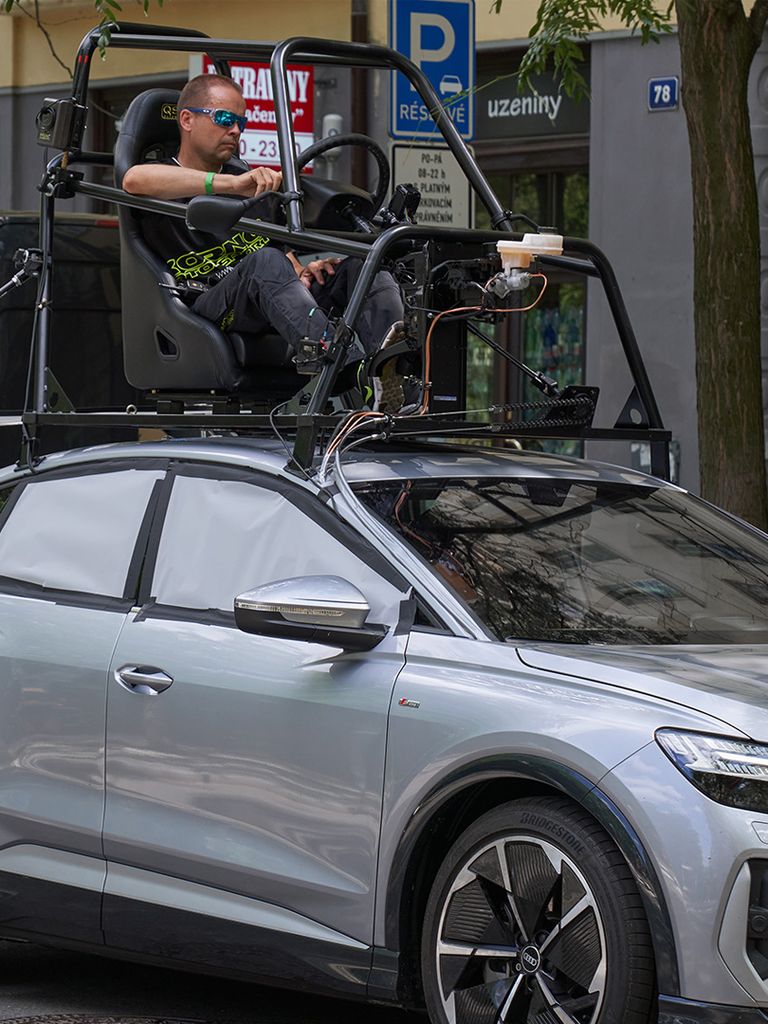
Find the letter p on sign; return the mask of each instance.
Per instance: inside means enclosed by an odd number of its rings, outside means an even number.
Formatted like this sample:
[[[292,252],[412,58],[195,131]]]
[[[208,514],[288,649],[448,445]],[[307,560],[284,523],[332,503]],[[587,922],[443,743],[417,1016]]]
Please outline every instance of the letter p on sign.
[[[410,58],[413,62],[421,67],[425,62],[441,62],[447,59],[453,53],[456,40],[454,28],[449,20],[440,14],[433,12],[413,11],[410,17],[411,22],[410,41]],[[438,33],[428,33],[423,30],[429,27],[437,29],[440,34],[441,42],[437,47],[428,48],[425,44],[425,37],[433,36],[432,42]]]

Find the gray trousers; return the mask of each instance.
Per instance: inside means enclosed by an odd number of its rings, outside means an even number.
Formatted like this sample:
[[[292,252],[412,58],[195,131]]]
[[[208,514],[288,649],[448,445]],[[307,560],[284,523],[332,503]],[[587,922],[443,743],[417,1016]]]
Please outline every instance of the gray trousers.
[[[268,247],[243,257],[230,273],[197,298],[192,307],[196,313],[214,322],[224,330],[257,334],[274,329],[287,341],[295,354],[302,338],[320,339],[326,331],[329,316],[343,312],[362,265],[360,260],[349,257],[336,266],[336,274],[327,276],[325,285],[314,284],[309,291],[299,280],[290,261],[279,249]],[[403,317],[403,306],[398,285],[388,272],[379,272],[375,277],[355,326],[362,348],[356,343],[351,346],[349,360],[358,360],[377,351],[389,327]]]

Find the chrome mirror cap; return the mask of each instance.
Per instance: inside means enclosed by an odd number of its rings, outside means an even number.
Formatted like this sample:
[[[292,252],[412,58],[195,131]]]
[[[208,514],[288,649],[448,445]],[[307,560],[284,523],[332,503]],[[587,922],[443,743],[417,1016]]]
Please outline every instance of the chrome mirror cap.
[[[341,577],[326,575],[300,577],[277,581],[259,587],[238,596],[235,600],[235,609],[282,617],[283,621],[332,628],[360,628],[365,624],[370,608],[363,594],[354,586]]]

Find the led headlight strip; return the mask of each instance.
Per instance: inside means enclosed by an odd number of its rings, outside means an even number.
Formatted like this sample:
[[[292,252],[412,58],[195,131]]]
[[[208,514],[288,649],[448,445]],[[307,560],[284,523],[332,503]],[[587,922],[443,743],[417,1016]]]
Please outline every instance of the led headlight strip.
[[[681,772],[698,788],[713,800],[730,806],[768,814],[768,745],[749,741],[668,729],[661,729],[656,732],[656,739],[664,752]]]

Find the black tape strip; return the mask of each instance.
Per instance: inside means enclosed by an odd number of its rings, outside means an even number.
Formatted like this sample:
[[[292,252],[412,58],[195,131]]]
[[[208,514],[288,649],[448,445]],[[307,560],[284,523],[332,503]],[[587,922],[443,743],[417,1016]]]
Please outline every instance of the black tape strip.
[[[171,497],[175,475],[175,467],[171,465],[160,487],[150,529],[138,587],[137,604],[144,605],[151,600],[151,588],[162,534],[162,530]]]
[[[111,597],[45,587],[37,584],[5,577],[0,577],[0,594],[36,599],[60,605],[78,607],[88,609],[111,611],[116,611],[124,613],[130,610],[131,602],[122,597]]]
[[[133,603],[138,597],[138,588],[152,526],[157,509],[160,495],[165,483],[165,478],[159,478],[154,485],[142,521],[137,537],[127,575],[123,593],[123,597]]]
[[[157,620],[189,622],[237,629],[234,612],[227,612],[215,609],[192,609],[179,606],[163,605],[159,604],[154,601],[149,601],[135,617],[134,622],[139,622],[153,619]]]

